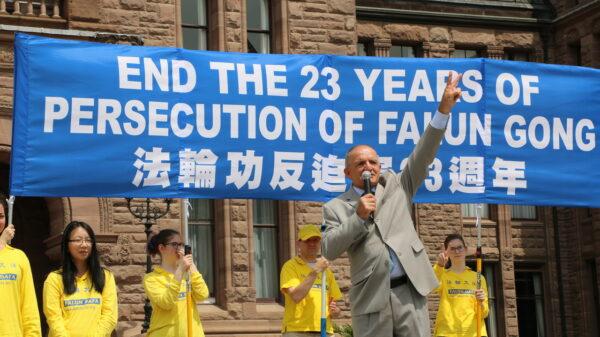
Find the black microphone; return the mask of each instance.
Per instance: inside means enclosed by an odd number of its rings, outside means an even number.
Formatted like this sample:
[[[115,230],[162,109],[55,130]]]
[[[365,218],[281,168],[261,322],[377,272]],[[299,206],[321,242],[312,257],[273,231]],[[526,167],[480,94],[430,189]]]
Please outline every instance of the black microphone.
[[[368,194],[372,194],[371,191],[371,181],[370,183],[371,177],[371,172],[369,171],[364,171],[361,176],[362,181],[363,179],[364,187],[363,185],[364,191],[363,196]]]
[[[365,195],[372,194],[371,189],[371,172],[369,171],[364,171],[361,176],[362,181],[363,179],[364,187],[364,191],[363,196]],[[374,221],[374,217],[373,213],[370,213],[368,218],[371,223]]]

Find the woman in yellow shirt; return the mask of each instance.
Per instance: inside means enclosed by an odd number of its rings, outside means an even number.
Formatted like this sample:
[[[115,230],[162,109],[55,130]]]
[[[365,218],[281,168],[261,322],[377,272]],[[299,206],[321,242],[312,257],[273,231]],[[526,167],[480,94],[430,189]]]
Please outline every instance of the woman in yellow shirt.
[[[189,274],[193,304],[193,316],[192,333],[193,337],[205,337],[197,309],[195,304],[208,298],[209,292],[206,284],[194,263],[191,255],[184,255],[183,245],[180,234],[176,230],[164,229],[152,237],[148,243],[148,252],[154,256],[160,255],[160,266],[155,268],[153,272],[145,275],[144,282],[144,287],[153,309],[150,325],[148,332],[148,337],[192,337],[187,335],[187,316],[186,299],[187,291],[185,273]]]
[[[44,284],[43,296],[44,310],[49,328],[49,337],[109,337],[116,326],[118,313],[116,287],[114,278],[111,272],[101,267],[94,232],[86,222],[73,221],[67,225],[63,233],[61,248],[62,252],[62,268],[49,274]]]
[[[2,310],[0,310],[0,336],[7,337],[41,337],[40,321],[37,302],[30,264],[28,259],[25,254],[20,250],[12,247],[7,243],[11,241],[15,234],[14,226],[6,223],[7,206],[5,197],[0,194],[0,298],[2,302]]]
[[[476,273],[466,266],[465,261],[467,248],[463,238],[458,234],[451,234],[445,239],[443,252],[439,254],[437,262],[434,266],[434,271],[441,285],[436,290],[440,296],[439,306],[435,324],[434,337],[477,337],[476,308],[479,304],[482,308],[481,336],[487,336],[484,319],[488,314],[487,286],[485,278],[481,275],[481,289],[477,290],[476,283]]]

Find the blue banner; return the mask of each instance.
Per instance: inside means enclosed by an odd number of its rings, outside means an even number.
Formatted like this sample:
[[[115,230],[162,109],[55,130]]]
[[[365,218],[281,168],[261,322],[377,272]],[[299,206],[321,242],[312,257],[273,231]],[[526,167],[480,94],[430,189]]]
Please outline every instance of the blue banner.
[[[369,144],[378,151],[384,169],[399,171],[435,113],[450,71],[464,74],[459,84],[463,92],[451,115],[444,140],[415,201],[438,203],[493,203],[600,207],[600,157],[596,142],[600,113],[600,70],[586,68],[484,59],[410,59],[316,55],[259,55],[117,45],[61,40],[18,34],[15,41],[15,88],[13,144],[10,189],[14,196],[163,197],[192,198],[253,198],[326,201],[346,189],[349,182],[343,174],[345,152],[354,144]]]

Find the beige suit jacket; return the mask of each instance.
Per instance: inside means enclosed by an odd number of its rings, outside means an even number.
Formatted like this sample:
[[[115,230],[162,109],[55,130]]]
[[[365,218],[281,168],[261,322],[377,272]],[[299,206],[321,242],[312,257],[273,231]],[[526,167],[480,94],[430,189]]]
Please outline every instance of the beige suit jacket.
[[[428,167],[434,159],[445,131],[428,126],[409,158],[405,167],[400,175],[389,172],[382,175],[376,190],[377,205],[373,221],[363,221],[356,213],[357,204],[360,197],[352,187],[344,193],[326,203],[323,208],[325,228],[322,243],[323,256],[332,261],[347,251],[351,266],[351,284],[350,295],[352,315],[359,315],[381,311],[390,299],[390,257],[387,247],[391,247],[397,255],[410,281],[421,295],[425,296],[439,285],[434,274],[426,251],[416,232],[411,216],[412,210],[412,199],[428,173]]]

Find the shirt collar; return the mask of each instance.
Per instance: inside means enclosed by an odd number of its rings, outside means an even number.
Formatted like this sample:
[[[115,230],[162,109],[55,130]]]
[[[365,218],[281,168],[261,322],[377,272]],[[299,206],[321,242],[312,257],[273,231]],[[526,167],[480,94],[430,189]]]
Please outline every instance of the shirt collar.
[[[82,281],[84,281],[88,279],[89,275],[89,269],[87,272],[82,275],[78,277],[76,275],[76,280],[77,282]]]
[[[4,248],[1,251],[0,249],[0,254],[4,252],[9,252],[14,250],[16,249],[8,244],[5,244]]]
[[[364,194],[365,190],[360,188],[353,185],[352,186],[352,187],[356,193],[360,196],[362,196]],[[372,189],[372,193],[375,194],[373,187]]]
[[[307,262],[302,258],[298,255],[294,257],[295,260],[298,264],[303,265],[308,265],[309,263]]]
[[[160,274],[167,275],[172,274],[170,273],[161,267],[159,266],[155,266],[154,269],[154,271]]]
[[[296,262],[297,263],[301,265],[303,265],[307,263],[299,256],[295,256],[294,258]]]

